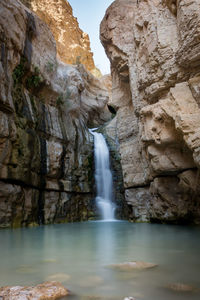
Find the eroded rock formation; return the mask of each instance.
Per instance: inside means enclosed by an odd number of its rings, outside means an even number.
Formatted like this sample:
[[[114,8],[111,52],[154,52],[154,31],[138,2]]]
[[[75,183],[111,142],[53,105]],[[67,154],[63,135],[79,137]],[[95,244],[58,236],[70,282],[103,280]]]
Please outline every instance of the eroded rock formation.
[[[144,221],[152,220],[160,222],[193,222],[200,223],[200,192],[199,187],[200,179],[199,175],[200,161],[200,76],[200,4],[198,0],[179,0],[175,1],[147,0],[116,0],[108,9],[101,25],[101,40],[112,65],[112,100],[110,104],[117,112],[117,131],[119,141],[126,199],[132,210],[131,219]]]
[[[16,0],[0,1],[1,10],[0,27],[0,47],[1,51],[0,64],[0,227],[19,226],[42,223],[62,222],[80,220],[86,220],[92,216],[93,182],[93,142],[86,126],[96,126],[103,123],[109,119],[111,115],[107,109],[108,93],[99,80],[86,71],[82,65],[74,66],[64,64],[56,59],[56,45],[53,35],[46,24],[20,2]]]
[[[55,0],[51,1],[45,0],[22,0],[22,2],[35,13],[48,25],[51,30],[56,41],[59,59],[68,64],[83,64],[94,76],[100,77],[101,73],[95,66],[93,58],[93,54],[90,47],[90,42],[88,34],[82,31],[79,27],[78,21],[73,15],[72,7],[68,1],[64,0]]]

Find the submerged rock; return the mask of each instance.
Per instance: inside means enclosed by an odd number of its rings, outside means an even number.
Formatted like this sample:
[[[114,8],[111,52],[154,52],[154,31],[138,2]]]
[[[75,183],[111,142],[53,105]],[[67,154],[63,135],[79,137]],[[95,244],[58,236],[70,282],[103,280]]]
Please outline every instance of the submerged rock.
[[[121,271],[126,271],[139,270],[143,270],[156,267],[158,265],[150,263],[141,261],[133,261],[131,262],[127,262],[116,264],[109,265],[108,267],[115,269],[117,269]]]
[[[70,275],[69,275],[65,273],[55,273],[55,274],[48,276],[47,279],[48,281],[57,280],[63,283],[64,282],[68,281],[70,279]]]
[[[36,272],[36,268],[35,270],[34,267],[30,265],[20,265],[16,270],[17,273],[32,273]]]
[[[63,286],[58,282],[53,281],[51,282],[45,282],[34,287],[33,286],[29,287],[16,286],[10,287],[9,286],[0,288],[0,297],[3,297],[3,299],[10,300],[54,300],[68,295],[69,291]]]
[[[194,292],[196,290],[194,286],[189,285],[181,283],[175,283],[168,285],[167,288],[173,291],[178,292]]]
[[[119,298],[117,297],[113,297],[115,296],[111,297],[102,296],[98,295],[100,296],[96,295],[88,295],[90,296],[85,296],[81,297],[81,300],[115,300]]]
[[[87,276],[89,277],[85,277],[80,281],[79,285],[82,287],[93,287],[97,285],[99,285],[103,283],[103,278],[102,278],[99,276]]]
[[[44,263],[56,263],[57,261],[57,259],[53,259],[49,258],[51,259],[45,259],[40,262]]]

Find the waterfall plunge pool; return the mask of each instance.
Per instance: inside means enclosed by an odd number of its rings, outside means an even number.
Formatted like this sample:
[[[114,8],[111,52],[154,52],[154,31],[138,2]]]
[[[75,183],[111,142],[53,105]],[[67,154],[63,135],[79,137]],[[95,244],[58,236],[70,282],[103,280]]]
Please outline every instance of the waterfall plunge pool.
[[[193,227],[151,224],[135,224],[123,221],[121,222],[90,222],[43,226],[34,228],[6,229],[0,231],[0,285],[34,285],[47,280],[54,280],[59,281],[73,292],[73,295],[65,299],[88,299],[92,300],[107,299],[119,300],[131,295],[137,299],[152,300],[194,300],[200,300],[200,263],[199,257],[200,249],[200,227]],[[158,264],[157,268],[141,271],[119,271],[106,267],[107,265],[137,260]],[[190,293],[168,291],[166,286],[173,283],[182,283],[194,286],[197,290]]]

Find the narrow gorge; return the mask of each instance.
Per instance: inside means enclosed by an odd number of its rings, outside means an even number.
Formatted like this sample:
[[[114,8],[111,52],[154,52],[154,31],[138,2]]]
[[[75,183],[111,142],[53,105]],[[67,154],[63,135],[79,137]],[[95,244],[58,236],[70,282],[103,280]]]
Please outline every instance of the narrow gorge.
[[[200,300],[199,280],[200,222],[200,0],[124,0],[86,1],[78,4],[72,0],[0,0],[0,252],[0,300],[47,300],[58,299],[89,300],[183,300]],[[110,74],[106,74],[95,61],[89,35],[82,30],[73,8],[86,11],[93,22],[103,8],[104,16],[99,27],[99,38],[110,63]]]
[[[1,95],[0,102],[1,116],[0,221],[0,227],[15,226],[26,226],[31,224],[87,220],[95,217],[94,192],[94,179],[93,138],[87,128],[104,125],[102,130],[110,141],[110,149],[114,146],[116,155],[121,163],[123,179],[119,174],[115,189],[120,186],[120,196],[116,198],[119,207],[124,207],[124,211],[119,213],[129,220],[174,223],[199,223],[200,209],[199,192],[199,95],[200,91],[199,68],[199,4],[196,0],[188,4],[183,1],[174,2],[166,1],[116,1],[109,7],[101,24],[101,39],[111,63],[112,81],[112,92],[110,88],[109,77],[94,77],[99,73],[94,64],[88,36],[80,30],[69,3],[63,0],[50,5],[44,0],[24,1],[25,7],[20,1],[1,2]],[[112,121],[113,113],[117,115]]]

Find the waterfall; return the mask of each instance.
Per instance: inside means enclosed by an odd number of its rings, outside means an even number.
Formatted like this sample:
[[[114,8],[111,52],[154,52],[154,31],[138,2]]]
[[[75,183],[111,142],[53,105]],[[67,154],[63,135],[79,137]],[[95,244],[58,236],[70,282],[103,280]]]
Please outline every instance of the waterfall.
[[[97,190],[96,202],[101,214],[102,219],[106,221],[113,221],[115,220],[114,216],[115,206],[112,201],[113,191],[113,181],[112,174],[110,169],[109,154],[109,150],[105,140],[101,133],[93,132],[97,129],[90,129],[90,131],[94,137],[94,145],[95,167],[95,179]]]

